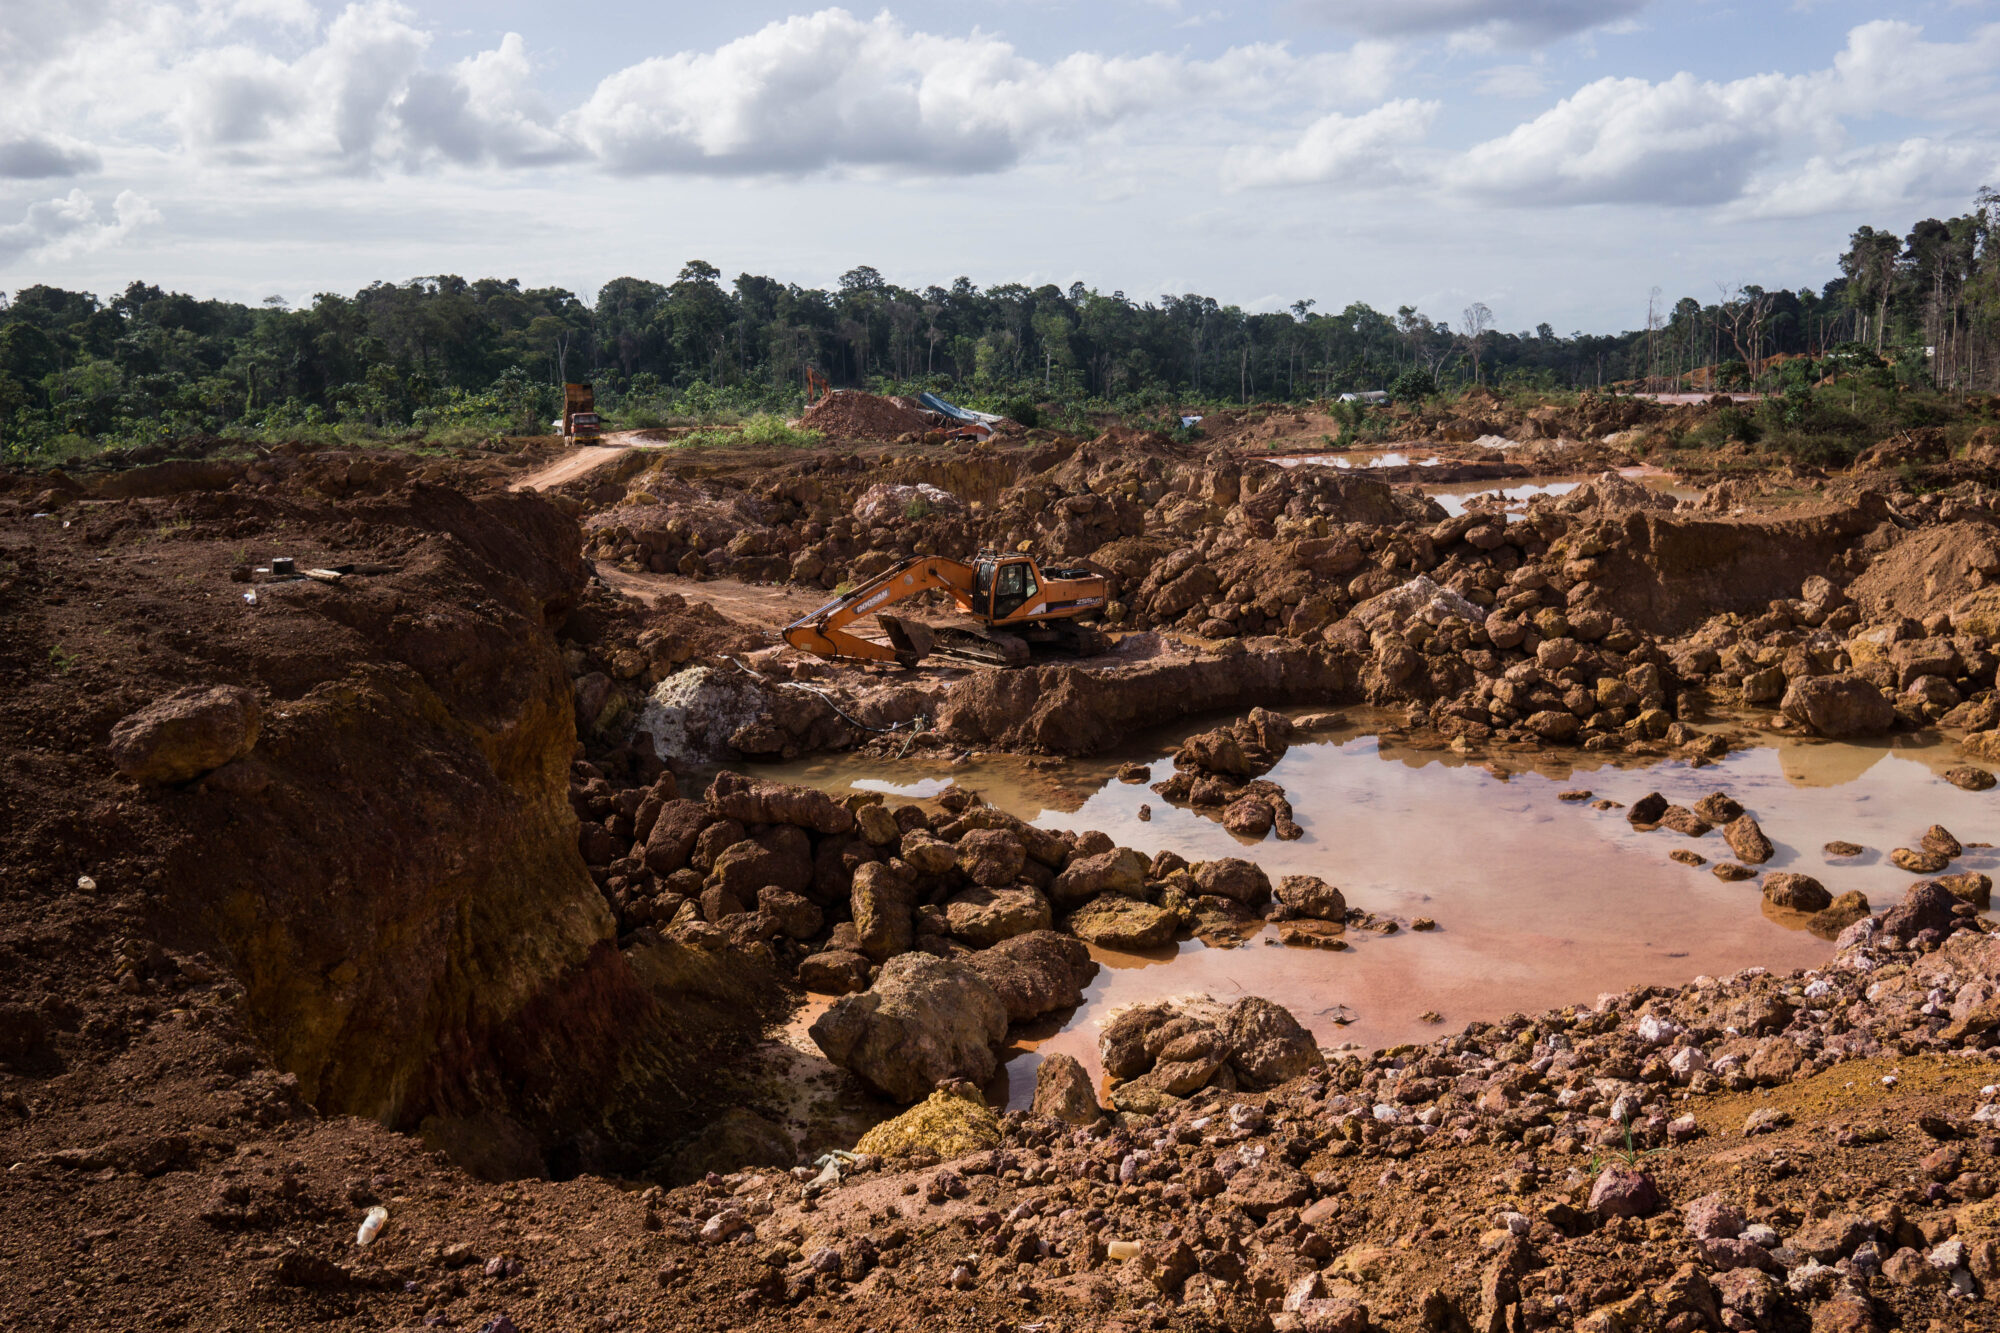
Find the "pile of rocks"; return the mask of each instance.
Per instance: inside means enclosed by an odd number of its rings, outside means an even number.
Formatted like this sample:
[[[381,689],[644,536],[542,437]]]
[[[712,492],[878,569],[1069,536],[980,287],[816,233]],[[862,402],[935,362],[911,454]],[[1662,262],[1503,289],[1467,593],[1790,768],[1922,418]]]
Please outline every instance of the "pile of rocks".
[[[1287,876],[1276,893],[1262,868],[1238,857],[1191,863],[1169,851],[1149,857],[1096,831],[1073,833],[1039,829],[952,787],[933,804],[886,805],[877,793],[856,793],[841,801],[816,789],[720,773],[699,798],[682,796],[670,771],[621,789],[597,766],[578,760],[571,788],[583,857],[625,933],[651,929],[699,947],[749,949],[814,992],[852,995],[822,1019],[814,1033],[829,1056],[887,1094],[913,1101],[945,1077],[983,1081],[1008,1027],[1076,1004],[1094,968],[1081,942],[1123,952],[1163,948],[1190,934],[1231,945],[1276,919],[1286,941],[1337,947],[1350,919],[1382,926],[1349,908],[1339,891],[1310,876]],[[1258,733],[1282,748],[1284,719],[1260,712]]]
[[[1061,1308],[1087,1300],[1113,1327],[1158,1314],[1200,1326],[1327,1330],[1575,1327],[1580,1330],[1957,1327],[1977,1325],[2000,1288],[1994,1088],[1946,1066],[1993,1053],[2000,1038],[2000,945],[1961,913],[1932,921],[1918,895],[1851,932],[1828,967],[1781,977],[1762,970],[1601,996],[1592,1005],[1474,1025],[1441,1040],[1328,1063],[1281,1008],[1253,998],[1224,1009],[1205,998],[1126,1011],[1107,1024],[1101,1045],[1113,1107],[1100,1109],[1075,1061],[1046,1060],[1032,1113],[923,1112],[979,1146],[945,1161],[918,1134],[891,1134],[899,1153],[852,1163],[852,1202],[813,1186],[814,1169],[723,1177],[659,1201],[669,1241],[713,1248],[749,1231],[777,1257],[746,1299],[781,1307],[829,1297],[925,1299],[924,1291]],[[1794,1124],[1791,1110],[1839,1089],[1842,1065],[1880,1092],[1851,1094],[1830,1123]],[[1916,1070],[1957,1094],[1903,1103],[1896,1069]]]
[[[1295,840],[1303,836],[1282,786],[1260,778],[1277,765],[1291,744],[1296,729],[1290,718],[1259,706],[1235,722],[1189,737],[1175,751],[1175,776],[1153,785],[1153,790],[1177,805],[1221,810],[1224,826],[1239,836],[1258,840],[1275,829],[1280,840]]]

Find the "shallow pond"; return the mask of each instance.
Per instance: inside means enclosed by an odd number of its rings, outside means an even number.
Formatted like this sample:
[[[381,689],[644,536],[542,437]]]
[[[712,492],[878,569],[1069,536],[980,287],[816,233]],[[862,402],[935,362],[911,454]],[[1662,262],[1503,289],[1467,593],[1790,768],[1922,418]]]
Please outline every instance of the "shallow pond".
[[[1509,521],[1518,520],[1530,500],[1539,495],[1563,496],[1601,474],[1575,474],[1535,478],[1530,480],[1503,484],[1486,481],[1477,481],[1421,486],[1422,493],[1434,500],[1451,516],[1460,516],[1476,501],[1489,497],[1504,499]],[[1670,473],[1646,468],[1618,469],[1622,475],[1655,488],[1677,499],[1698,499],[1702,493],[1699,489],[1679,483]]]
[[[1096,952],[1104,966],[1077,1011],[1022,1040],[1008,1070],[1010,1104],[1025,1105],[1042,1052],[1067,1051],[1096,1073],[1096,1030],[1116,1007],[1188,992],[1263,995],[1291,1009],[1329,1047],[1351,1041],[1367,1048],[1428,1039],[1470,1021],[1576,1003],[1638,984],[1673,984],[1759,965],[1781,970],[1816,964],[1831,951],[1795,917],[1766,907],[1754,881],[1729,884],[1668,858],[1671,850],[1688,847],[1714,862],[1731,858],[1719,830],[1697,840],[1666,830],[1634,831],[1623,812],[1557,799],[1576,788],[1627,804],[1656,789],[1680,805],[1725,789],[1755,814],[1778,851],[1766,868],[1813,874],[1834,894],[1858,888],[1878,909],[1897,900],[1914,877],[1889,865],[1886,855],[1937,821],[1969,844],[2000,835],[1996,795],[1961,792],[1938,776],[1957,759],[1944,742],[1864,745],[1787,741],[1735,752],[1705,769],[1670,761],[1639,766],[1585,759],[1538,771],[1526,753],[1483,764],[1365,730],[1365,718],[1348,731],[1294,746],[1269,777],[1286,788],[1305,837],[1248,845],[1211,818],[1169,806],[1145,785],[1120,783],[1112,771],[1124,758],[1151,761],[1155,780],[1172,771],[1164,749],[1048,768],[1010,757],[899,767],[847,757],[824,757],[759,772],[836,791],[883,790],[892,800],[930,797],[953,780],[1017,815],[1053,829],[1097,829],[1148,854],[1168,847],[1193,860],[1250,855],[1271,874],[1313,873],[1342,889],[1350,905],[1402,921],[1431,916],[1439,928],[1384,936],[1352,929],[1344,952],[1278,946],[1272,927],[1238,948],[1212,948],[1193,940],[1146,957]],[[1993,848],[1969,848],[1952,870],[2000,871]],[[1820,849],[1837,838],[1871,849],[1852,861],[1832,861]]]
[[[1357,450],[1303,455],[1276,455],[1264,459],[1288,467],[1305,465],[1330,467],[1341,469],[1394,468],[1411,466],[1434,467],[1442,464],[1442,457],[1417,457],[1405,452]]]

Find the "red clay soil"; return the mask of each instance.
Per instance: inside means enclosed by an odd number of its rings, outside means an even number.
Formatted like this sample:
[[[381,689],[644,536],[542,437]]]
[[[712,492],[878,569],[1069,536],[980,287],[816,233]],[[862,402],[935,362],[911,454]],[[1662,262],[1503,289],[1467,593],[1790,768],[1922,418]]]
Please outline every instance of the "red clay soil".
[[[112,499],[0,476],[0,1144],[9,1221],[0,1231],[0,1333],[49,1329],[840,1330],[1072,1333],[1310,1328],[1283,1298],[1324,1295],[1324,1327],[1381,1330],[1973,1329],[1998,1327],[1994,1122],[1973,1117],[1995,1079],[1994,940],[1969,934],[1838,965],[1819,982],[1758,974],[1485,1025],[1252,1094],[1230,1094],[1087,1131],[1009,1116],[1002,1148],[955,1164],[873,1163],[821,1200],[783,1169],[715,1177],[671,1193],[649,1187],[640,1151],[699,1121],[716,1079],[784,992],[740,953],[617,928],[576,844],[574,673],[607,642],[675,657],[681,637],[741,632],[690,604],[642,612],[589,585],[574,521],[535,496],[472,498],[368,463],[324,458],[119,475]],[[184,686],[253,691],[264,725],[254,751],[188,783],[140,786],[116,773],[107,746],[116,723]],[[1791,1290],[1732,1279],[1723,1261],[1779,1262],[1748,1241],[1719,1253],[1691,1235],[1681,1210],[1712,1191],[1793,1245]],[[1610,1117],[1628,1088],[1640,1105],[1641,1162],[1665,1198],[1629,1216],[1591,1201],[1591,1181],[1623,1146]],[[259,583],[251,567],[272,555],[369,569],[339,583]],[[1714,1049],[1716,1072],[1677,1073],[1665,1044]],[[700,1232],[728,1211],[750,1225],[719,1245]],[[355,1229],[379,1205],[389,1225],[364,1249]],[[655,669],[612,650],[599,675]],[[482,458],[462,470],[501,485],[509,468]],[[1146,1248],[1121,1264],[1107,1246],[1128,1237]]]
[[[924,432],[932,427],[923,414],[885,398],[859,391],[844,390],[835,392],[806,410],[800,420],[800,428],[819,432],[831,441],[887,441],[911,432]]]

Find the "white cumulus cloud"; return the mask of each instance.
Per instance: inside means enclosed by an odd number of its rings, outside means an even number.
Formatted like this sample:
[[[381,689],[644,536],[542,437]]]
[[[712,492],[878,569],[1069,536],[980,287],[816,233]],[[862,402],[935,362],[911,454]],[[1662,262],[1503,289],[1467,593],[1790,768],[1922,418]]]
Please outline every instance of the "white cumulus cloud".
[[[1296,143],[1282,150],[1249,149],[1232,156],[1225,171],[1231,184],[1239,186],[1288,185],[1341,181],[1363,186],[1390,183],[1414,173],[1409,154],[1422,144],[1442,107],[1439,102],[1400,98],[1353,117],[1332,112],[1309,126]]]
[[[140,226],[161,220],[161,214],[145,199],[128,190],[115,197],[111,218],[101,217],[94,202],[79,188],[65,196],[30,205],[22,221],[0,227],[0,267],[24,257],[55,261],[115,244]]]
[[[1081,51],[1050,62],[1035,61],[994,35],[942,36],[913,29],[886,12],[865,21],[839,8],[775,22],[709,52],[684,52],[648,59],[609,75],[563,125],[605,165],[622,172],[686,172],[718,175],[809,172],[844,167],[947,173],[987,172],[1007,168],[1044,143],[1079,140],[1142,117],[1191,115],[1203,108],[1259,106],[1289,96],[1323,102],[1380,96],[1394,67],[1394,52],[1376,42],[1333,56],[1298,57],[1278,45],[1241,46],[1205,62],[1161,54],[1116,58]]]
[[[1812,156],[1796,168],[1773,172],[1753,185],[1735,212],[1758,218],[1806,217],[1838,212],[1907,212],[1914,200],[1969,197],[1981,185],[2000,180],[2000,142],[1956,142],[1917,137],[1891,144],[1870,146],[1837,154]]]
[[[2000,57],[2000,25],[1983,28],[1962,43],[1928,43],[1914,25],[1883,20],[1856,27],[1829,69],[1794,76],[1763,74],[1720,83],[1683,73],[1659,82],[1636,78],[1604,78],[1586,85],[1545,113],[1469,150],[1452,174],[1456,185],[1500,202],[1541,205],[1632,203],[1687,205],[1729,204],[1769,179],[1771,168],[1801,155],[1837,153],[1848,145],[1852,122],[1881,114],[1926,115],[1976,121],[1991,111]]]

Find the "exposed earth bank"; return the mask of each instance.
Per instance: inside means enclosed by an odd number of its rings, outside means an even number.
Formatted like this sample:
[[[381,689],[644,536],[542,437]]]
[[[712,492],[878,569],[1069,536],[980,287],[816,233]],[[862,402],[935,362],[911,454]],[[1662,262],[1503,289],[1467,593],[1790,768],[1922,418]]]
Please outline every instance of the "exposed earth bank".
[[[1703,716],[1744,707],[1761,725],[1833,737],[1944,727],[1969,759],[1952,780],[1977,790],[2000,755],[1992,476],[1949,474],[1923,496],[1879,474],[1842,478],[1805,503],[1714,487],[1696,509],[1664,508],[1613,473],[1572,496],[1456,517],[1386,483],[1136,441],[1021,440],[949,457],[912,442],[874,458],[615,460],[545,496],[508,489],[546,453],[506,445],[448,460],[287,448],[256,459],[165,462],[86,477],[6,477],[0,500],[0,749],[0,1137],[17,1201],[0,1320],[25,1327],[903,1328],[1959,1328],[1993,1324],[1996,989],[1979,875],[1948,875],[1957,839],[1903,849],[1926,879],[1880,914],[1774,872],[1763,886],[1841,940],[1816,974],[1700,979],[1329,1064],[1282,1009],[1259,1003],[1136,1010],[1106,1028],[1107,1093],[1051,1059],[1033,1113],[992,1116],[977,1092],[1010,1029],[1077,1004],[1092,969],[1086,949],[1232,937],[1274,919],[1305,943],[1371,922],[1323,879],[1270,879],[1248,857],[1193,863],[1014,821],[965,792],[898,807],[715,773],[717,761],[853,747],[1099,752],[1134,728],[1214,710],[1251,712],[1190,738],[1154,784],[1162,799],[1217,808],[1244,837],[1286,837],[1291,807],[1269,774],[1295,724],[1255,705],[1388,702],[1459,747],[1572,747],[1705,760],[1730,743]],[[715,575],[824,589],[902,551],[992,542],[1092,558],[1119,582],[1121,643],[1102,661],[880,677],[771,651],[768,625],[700,599]],[[812,1025],[818,1049],[870,1089],[915,1109],[824,1162],[757,1117],[725,1112],[725,1072],[805,989],[837,998]],[[922,484],[964,505],[909,501],[871,488]],[[1729,846],[1753,866],[1762,834],[1728,823]]]

